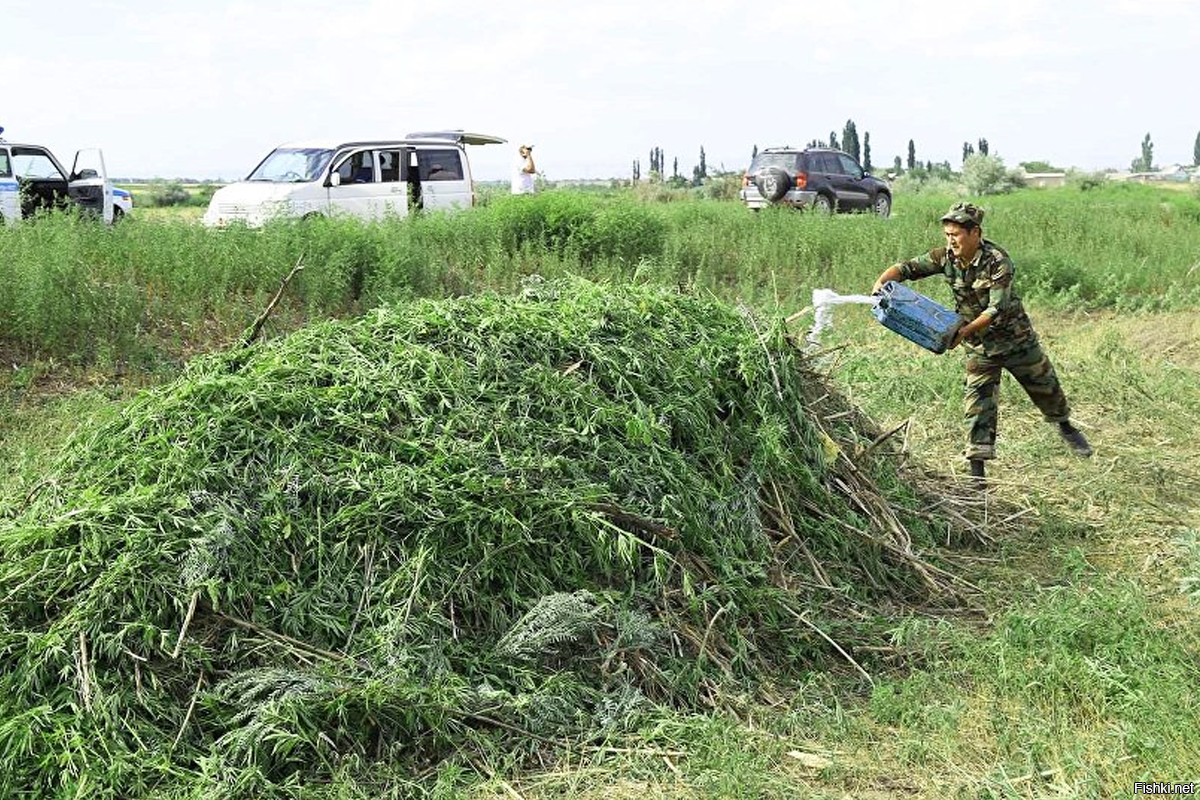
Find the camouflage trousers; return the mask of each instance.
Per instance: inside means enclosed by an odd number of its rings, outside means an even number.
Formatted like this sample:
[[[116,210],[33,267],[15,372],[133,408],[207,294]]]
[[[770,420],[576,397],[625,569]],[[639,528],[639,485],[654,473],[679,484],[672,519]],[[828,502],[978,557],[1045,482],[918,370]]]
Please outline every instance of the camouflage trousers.
[[[1008,353],[989,355],[976,352],[969,357],[966,366],[965,393],[965,420],[968,430],[966,458],[984,460],[995,458],[995,443],[997,435],[998,400],[1002,371],[1006,370],[1017,380],[1048,422],[1061,422],[1069,419],[1070,411],[1068,402],[1051,362],[1038,342],[1031,345]]]

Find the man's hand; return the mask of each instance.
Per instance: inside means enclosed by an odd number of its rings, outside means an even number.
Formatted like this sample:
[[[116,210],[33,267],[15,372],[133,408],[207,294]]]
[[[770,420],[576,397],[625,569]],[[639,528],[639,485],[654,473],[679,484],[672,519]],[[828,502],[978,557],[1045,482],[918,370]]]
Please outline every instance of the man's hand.
[[[902,277],[899,265],[892,265],[882,272],[875,282],[871,294],[879,294],[884,284],[890,281],[901,281]]]
[[[950,351],[958,346],[966,339],[987,329],[991,325],[993,318],[989,315],[984,313],[974,319],[959,326],[948,348]]]

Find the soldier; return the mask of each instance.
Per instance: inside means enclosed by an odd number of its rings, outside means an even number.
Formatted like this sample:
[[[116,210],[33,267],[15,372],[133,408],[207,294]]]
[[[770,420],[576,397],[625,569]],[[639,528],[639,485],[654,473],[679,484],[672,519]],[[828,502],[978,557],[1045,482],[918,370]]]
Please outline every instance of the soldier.
[[[1003,368],[1016,378],[1047,421],[1058,424],[1059,433],[1073,452],[1086,458],[1094,452],[1083,433],[1071,424],[1069,405],[1056,374],[1013,287],[1014,269],[1007,252],[982,236],[983,210],[970,203],[955,203],[941,219],[946,246],[886,268],[876,280],[872,293],[878,293],[885,282],[912,280],[940,274],[948,281],[955,298],[957,312],[964,320],[949,348],[962,344],[968,352],[965,386],[965,415],[968,428],[967,456],[972,476],[982,483],[985,473],[984,461],[995,458],[999,387]]]

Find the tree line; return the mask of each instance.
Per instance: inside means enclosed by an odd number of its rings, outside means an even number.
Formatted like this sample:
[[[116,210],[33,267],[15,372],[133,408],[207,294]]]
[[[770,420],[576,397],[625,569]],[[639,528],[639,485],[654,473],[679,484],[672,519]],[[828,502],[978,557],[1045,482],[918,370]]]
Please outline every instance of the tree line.
[[[860,140],[856,124],[852,119],[848,119],[839,138],[837,131],[830,131],[828,139],[814,139],[808,142],[808,147],[827,147],[841,150],[852,156],[869,172],[873,169],[869,130],[865,132]],[[699,155],[699,163],[693,167],[690,179],[680,174],[678,156],[673,159],[671,173],[667,173],[665,156],[661,147],[650,148],[649,158],[651,179],[681,185],[700,186],[708,176],[705,151],[701,145]],[[906,160],[896,155],[891,170],[897,174],[922,170],[931,173],[952,171],[949,162],[918,161],[914,139],[908,139]],[[1149,132],[1141,142],[1141,154],[1131,162],[1130,170],[1134,172],[1148,172],[1155,169],[1153,161],[1153,143]],[[974,143],[964,140],[962,150],[962,163],[976,155],[987,157],[990,153],[990,144],[986,138],[981,137]],[[1046,161],[1022,162],[1028,171],[1055,171]],[[1195,140],[1192,165],[1200,167],[1200,131]],[[633,159],[632,178],[636,182],[642,178],[640,159]],[[757,144],[752,147],[751,161],[757,158],[759,150]]]

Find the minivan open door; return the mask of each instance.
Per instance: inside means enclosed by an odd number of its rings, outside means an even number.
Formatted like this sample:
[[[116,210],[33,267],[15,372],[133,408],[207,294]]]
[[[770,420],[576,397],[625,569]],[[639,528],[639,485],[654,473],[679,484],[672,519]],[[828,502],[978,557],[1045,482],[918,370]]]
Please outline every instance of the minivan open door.
[[[71,198],[81,209],[100,216],[105,223],[112,223],[114,214],[113,188],[108,179],[102,152],[97,147],[77,151],[68,180],[68,191]]]

